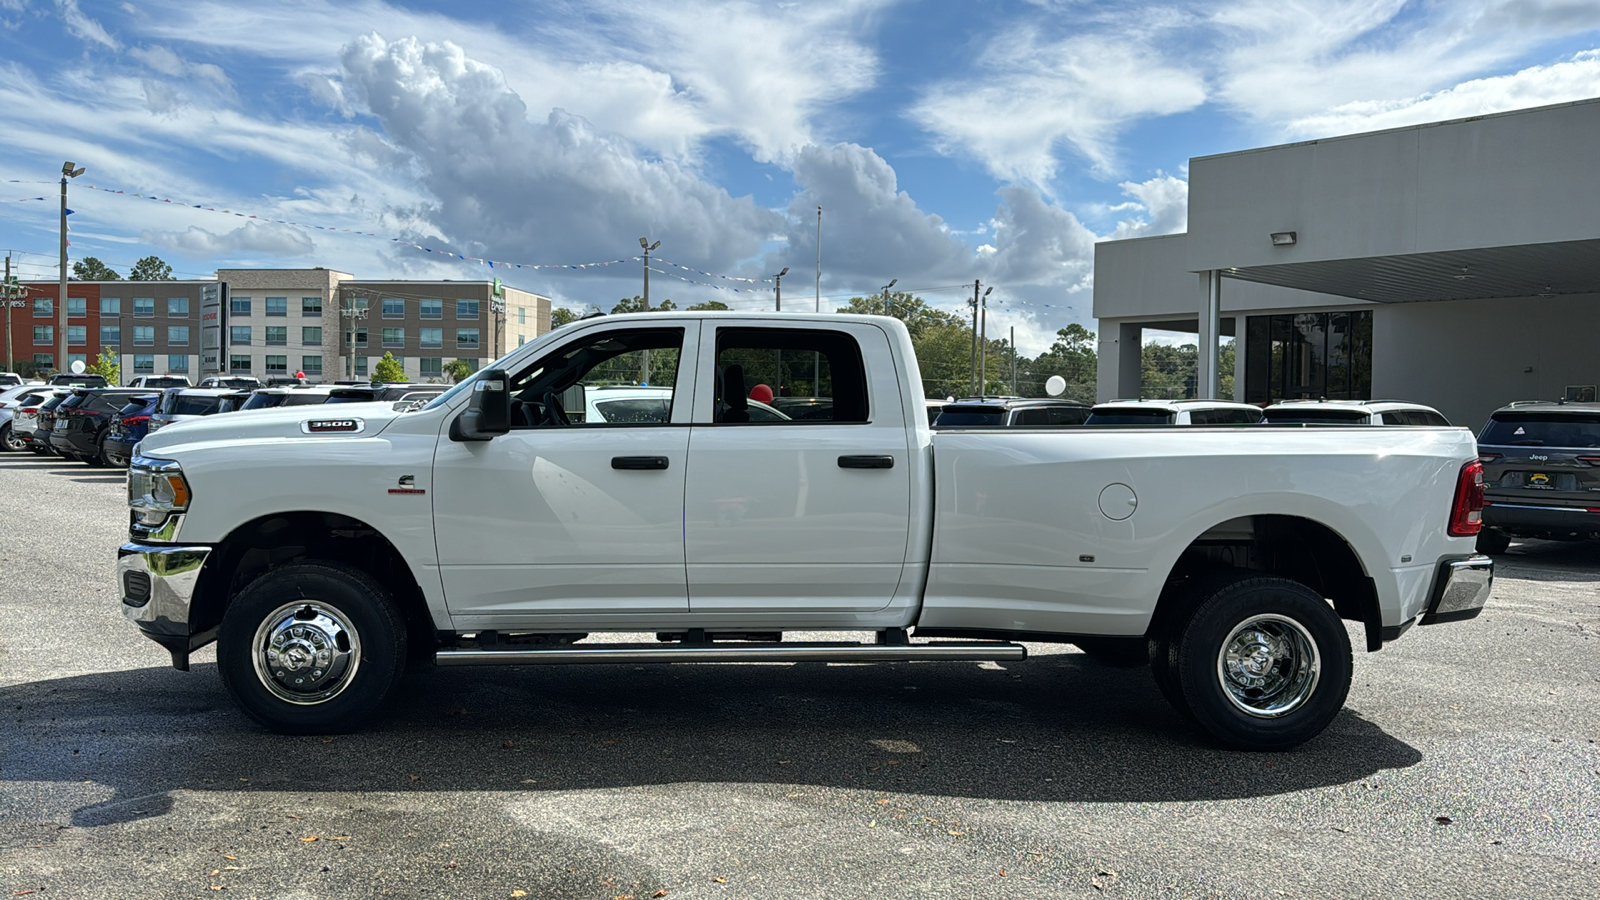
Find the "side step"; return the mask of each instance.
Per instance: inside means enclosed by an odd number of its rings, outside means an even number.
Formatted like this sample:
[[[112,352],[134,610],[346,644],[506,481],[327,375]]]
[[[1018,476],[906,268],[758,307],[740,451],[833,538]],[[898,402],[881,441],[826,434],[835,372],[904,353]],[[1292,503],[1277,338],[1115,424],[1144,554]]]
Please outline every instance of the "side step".
[[[905,661],[1020,661],[1026,658],[1026,648],[1019,644],[1000,642],[945,642],[893,645],[818,642],[814,643],[740,644],[697,644],[663,646],[657,644],[561,645],[544,647],[472,649],[450,648],[437,651],[434,660],[438,666],[506,665],[756,662],[882,662]]]

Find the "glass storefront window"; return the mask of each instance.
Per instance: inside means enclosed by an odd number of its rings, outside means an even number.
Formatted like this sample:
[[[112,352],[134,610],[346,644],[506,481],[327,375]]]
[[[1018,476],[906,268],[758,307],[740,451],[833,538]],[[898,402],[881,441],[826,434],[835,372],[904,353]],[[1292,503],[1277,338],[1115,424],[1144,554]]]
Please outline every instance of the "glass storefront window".
[[[1268,403],[1292,399],[1343,399],[1366,400],[1371,398],[1371,361],[1372,311],[1322,312],[1248,317],[1246,321],[1245,370],[1245,402]]]

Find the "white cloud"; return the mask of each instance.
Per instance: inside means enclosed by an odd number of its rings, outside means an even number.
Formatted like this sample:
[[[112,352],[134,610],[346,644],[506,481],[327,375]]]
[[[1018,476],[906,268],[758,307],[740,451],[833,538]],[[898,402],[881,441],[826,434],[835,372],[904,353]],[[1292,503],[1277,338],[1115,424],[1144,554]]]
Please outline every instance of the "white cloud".
[[[242,255],[258,254],[270,257],[309,258],[316,252],[316,245],[303,230],[277,224],[249,222],[229,232],[218,233],[193,225],[182,231],[143,231],[139,239],[148,244],[173,250],[197,257],[236,257]]]
[[[536,122],[496,69],[469,58],[459,46],[409,39],[388,41],[371,34],[352,43],[343,56],[345,89],[382,124],[382,145],[410,158],[430,199],[424,212],[434,228],[463,253],[495,259],[534,261],[587,259],[606,247],[618,257],[630,256],[640,235],[663,240],[662,257],[723,272],[760,252],[766,236],[781,229],[780,217],[745,198],[735,198],[676,161],[643,159],[632,144],[558,108]]]
[[[1154,177],[1142,182],[1124,182],[1119,185],[1125,195],[1133,201],[1117,207],[1117,211],[1131,211],[1136,213],[1135,217],[1119,221],[1109,239],[1120,239],[1152,235],[1168,234],[1185,231],[1187,226],[1188,181],[1163,173],[1159,173]]]
[[[1188,110],[1203,103],[1207,95],[1200,75],[1181,59],[1167,60],[1140,35],[1078,35],[1058,40],[1047,40],[1029,25],[993,37],[983,55],[976,74],[933,86],[911,109],[910,116],[933,134],[943,151],[963,153],[978,159],[997,178],[1045,187],[1057,176],[1061,163],[1059,150],[1071,149],[1101,175],[1114,171],[1118,165],[1116,141],[1134,120]]]
[[[120,45],[99,22],[83,13],[79,7],[78,0],[56,0],[56,5],[66,26],[70,32],[81,39],[116,50]]]
[[[1285,127],[1286,134],[1296,137],[1340,135],[1493,113],[1592,98],[1600,95],[1600,50],[1578,53],[1569,60],[1546,66],[1533,66],[1512,74],[1468,81],[1450,88],[1410,98],[1353,102],[1292,120]]]

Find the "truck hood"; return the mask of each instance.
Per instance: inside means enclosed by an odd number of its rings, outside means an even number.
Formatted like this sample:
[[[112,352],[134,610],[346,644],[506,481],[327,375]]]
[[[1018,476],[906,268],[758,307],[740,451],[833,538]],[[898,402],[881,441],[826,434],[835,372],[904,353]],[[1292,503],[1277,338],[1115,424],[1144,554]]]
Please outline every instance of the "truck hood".
[[[178,448],[200,445],[214,448],[231,444],[283,441],[333,441],[372,437],[385,429],[403,413],[396,412],[393,401],[313,405],[233,412],[177,420],[144,438],[137,447],[141,455],[161,457]]]

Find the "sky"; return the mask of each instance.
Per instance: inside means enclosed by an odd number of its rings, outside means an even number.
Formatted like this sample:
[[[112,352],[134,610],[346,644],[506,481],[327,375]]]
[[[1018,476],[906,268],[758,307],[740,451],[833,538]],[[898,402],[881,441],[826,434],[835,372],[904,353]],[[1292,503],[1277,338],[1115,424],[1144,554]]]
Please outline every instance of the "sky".
[[[186,278],[211,278],[217,268],[326,266],[369,279],[500,279],[576,310],[641,293],[640,237],[662,242],[652,255],[651,299],[770,310],[778,270],[786,309],[832,309],[894,281],[938,307],[965,314],[974,279],[990,287],[988,332],[1038,354],[1071,322],[1090,328],[1095,241],[1184,231],[1190,157],[1600,96],[1600,3],[1595,0],[1144,0],[815,0],[772,2],[381,2],[377,0],[130,0],[0,0],[0,244],[24,278],[57,277],[60,164],[69,159],[87,170],[69,185],[71,260],[93,255],[122,271],[153,253]]]

